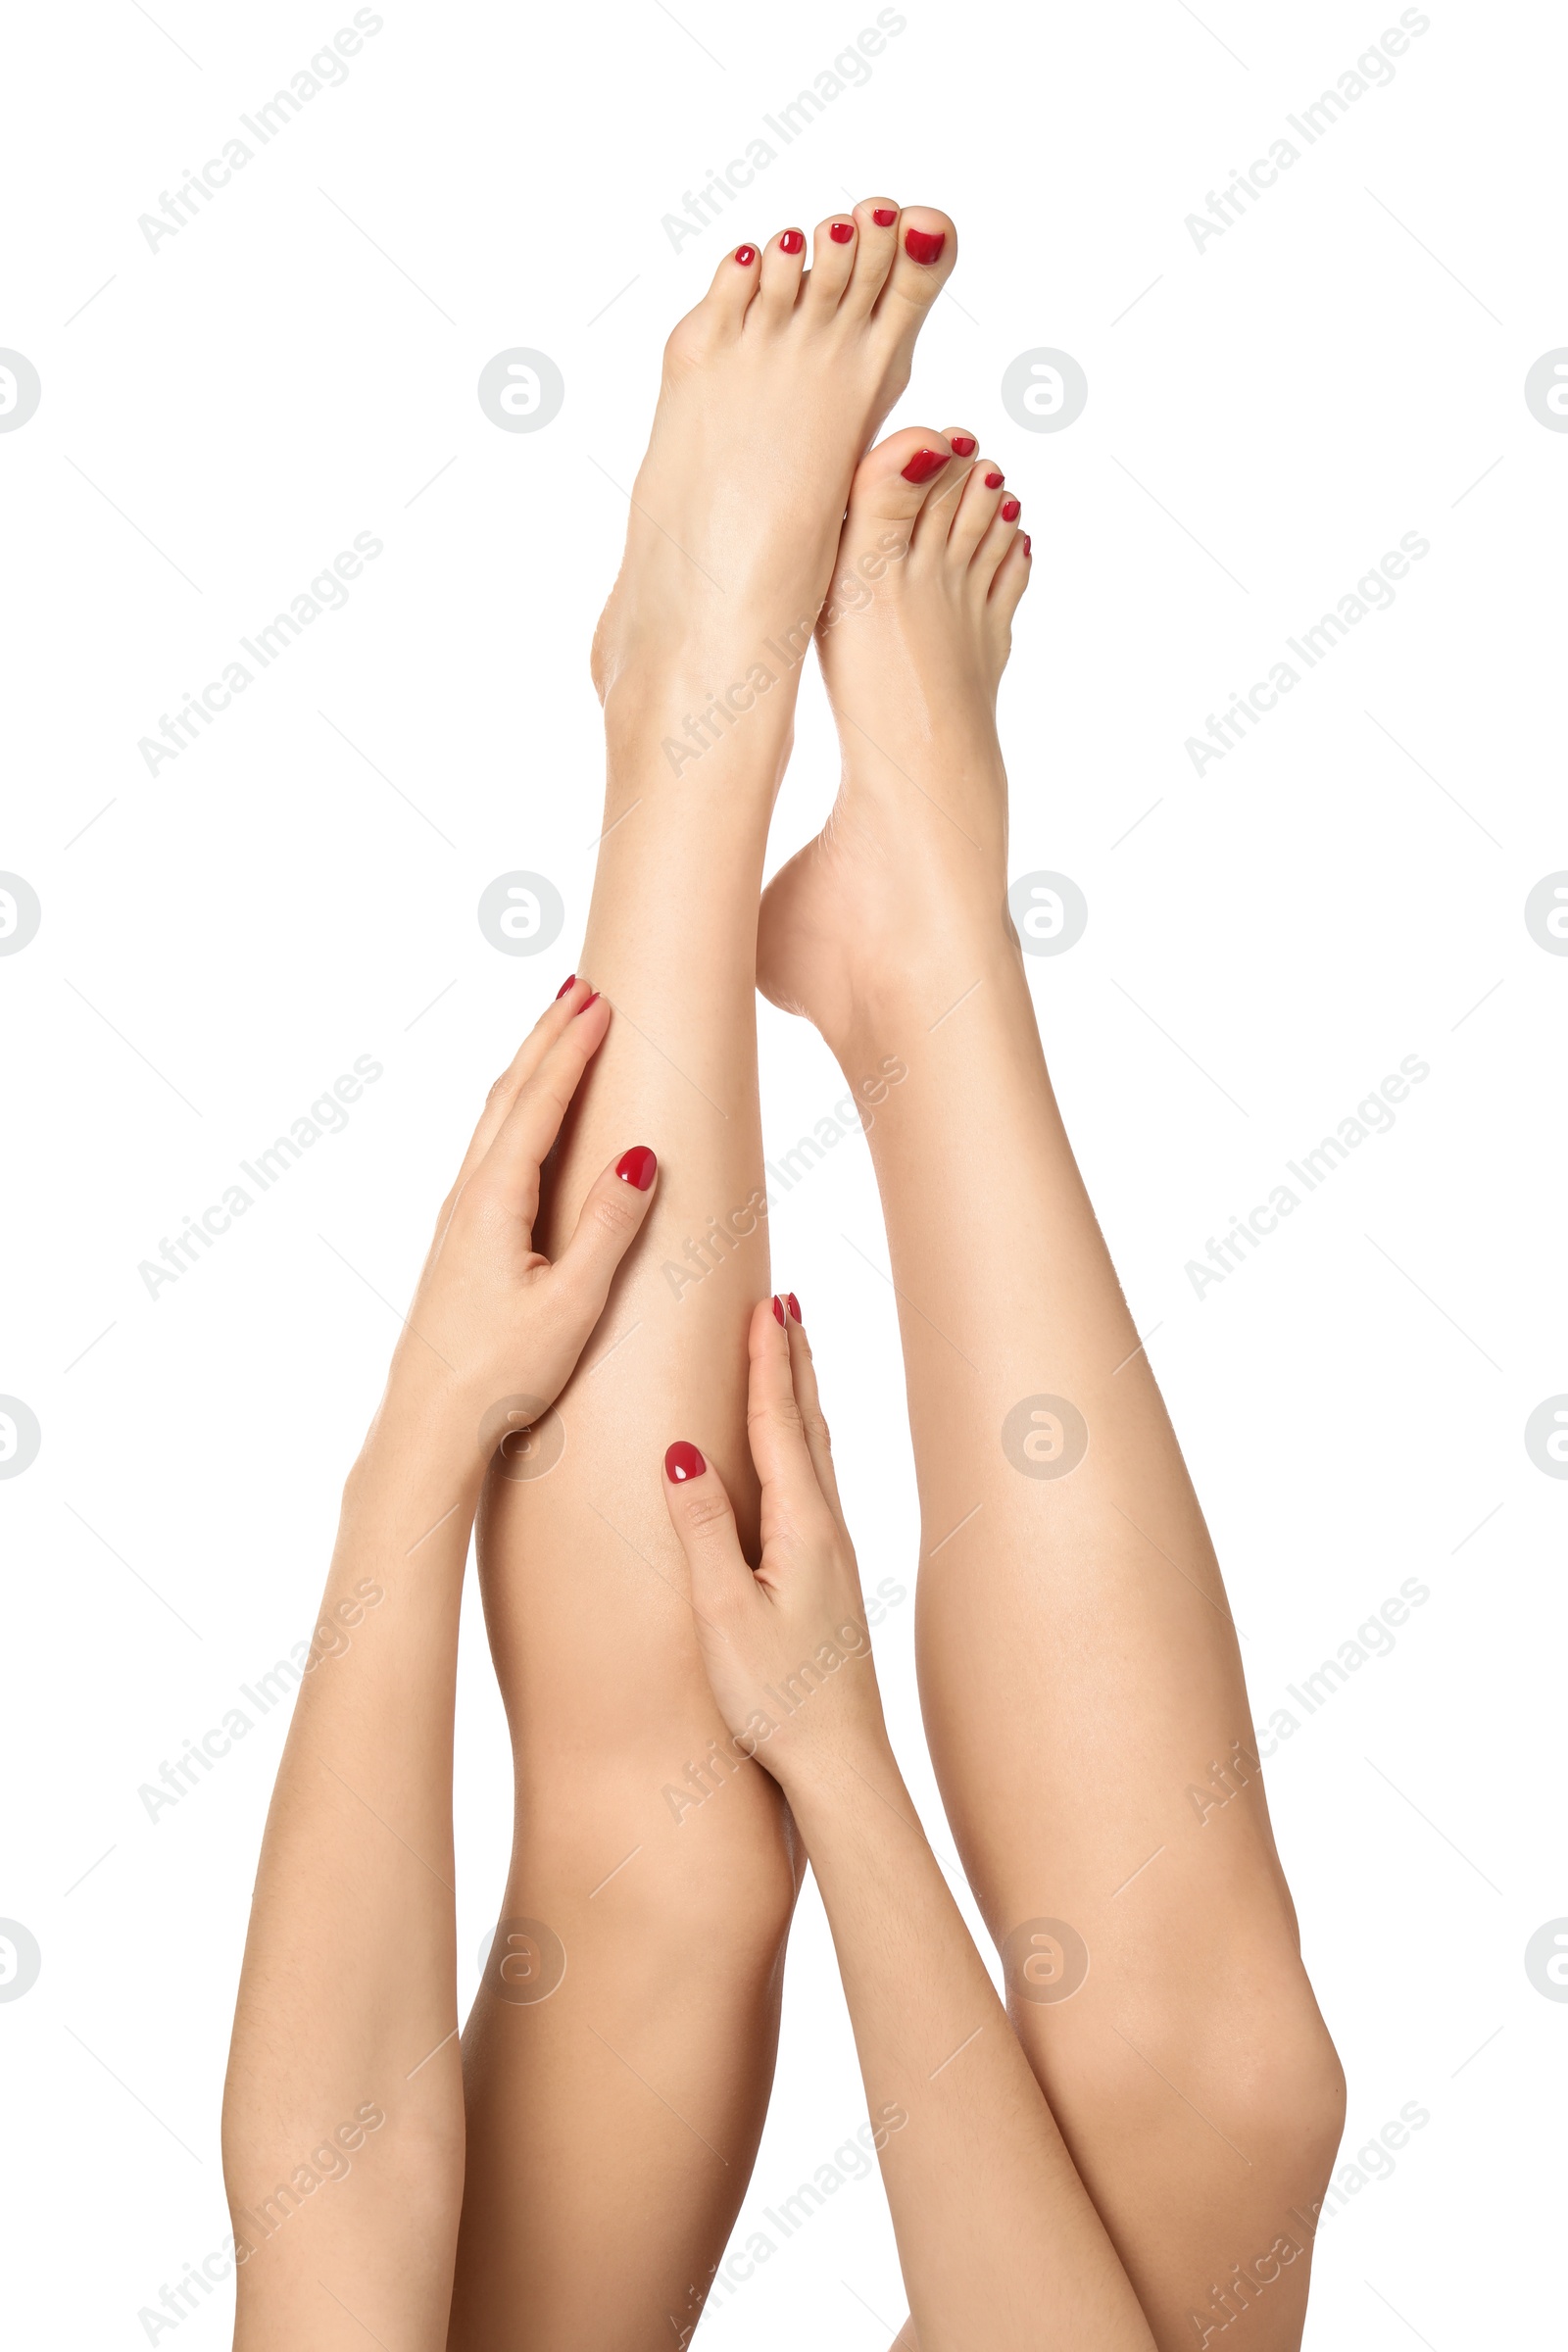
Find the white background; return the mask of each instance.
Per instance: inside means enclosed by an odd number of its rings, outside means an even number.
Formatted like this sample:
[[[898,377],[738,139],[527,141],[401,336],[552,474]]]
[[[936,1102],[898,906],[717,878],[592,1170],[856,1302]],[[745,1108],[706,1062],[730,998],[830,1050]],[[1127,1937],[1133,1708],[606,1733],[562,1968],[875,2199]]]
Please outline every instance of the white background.
[[[216,2130],[228,2017],[283,1708],[155,1825],[136,1790],[309,1628],[346,1468],[379,1385],[400,1303],[483,1090],[572,960],[587,905],[601,759],[586,646],[614,565],[665,335],[727,245],[882,190],[954,213],[963,252],[896,421],[968,422],[1022,495],[1037,556],[1004,705],[1017,872],[1065,870],[1089,898],[1087,936],[1030,973],[1070,1127],[1221,1548],[1259,1721],[1411,1576],[1431,1598],[1272,1759],[1269,1792],[1313,1975],[1351,2082],[1346,2159],[1412,2100],[1431,2121],[1322,2232],[1310,2343],[1374,2347],[1531,2338],[1554,2297],[1541,2255],[1561,2206],[1561,2054],[1568,2014],[1528,1983],[1523,1946],[1568,1904],[1559,1816],[1564,1486],[1526,1457],[1525,1416],[1568,1385],[1561,1252],[1562,1007],[1568,965],[1526,934],[1525,893],[1567,860],[1559,717],[1567,443],[1525,408],[1526,368],[1568,338],[1560,236],[1564,22],[1544,6],[1451,7],[1241,221],[1198,251],[1184,221],[1398,19],[1396,7],[1134,0],[1114,10],[911,5],[873,73],[775,160],[733,218],[673,250],[661,220],[875,18],[855,0],[782,8],[387,6],[362,56],[180,232],[151,251],[136,221],[351,19],[327,0],[252,11],[100,0],[13,24],[1,169],[10,236],[0,333],[43,377],[37,416],[0,442],[9,697],[0,858],[41,896],[39,936],[0,966],[9,1199],[0,1385],[40,1418],[39,1458],[3,1486],[10,1826],[0,1904],[40,1941],[37,1984],[2,2005],[9,2329],[20,2343],[142,2344],[137,2310],[225,2236]],[[850,1140],[778,1206],[774,1265],[809,1315],[867,1578],[910,1577],[917,1533],[891,1293],[864,1143]],[[879,2185],[849,2186],[704,2327],[714,2343],[883,2348],[905,2308]],[[792,1949],[779,2082],[747,2213],[778,2203],[854,2131],[862,2099],[819,1909],[808,1890]],[[474,1611],[464,1657],[459,1774],[460,1938],[467,1998],[501,1884],[511,1808],[506,1742]],[[350,1119],[156,1301],[136,1268],[362,1054],[385,1065]],[[362,531],[385,543],[355,588],[184,753],[150,777],[136,744]],[[1240,749],[1197,777],[1184,743],[1408,531],[1432,552]],[[1183,1268],[1410,1054],[1431,1077],[1242,1269],[1199,1299]],[[776,1156],[843,1091],[815,1036],[761,1007],[765,1132]],[[474,921],[481,888],[518,866],[556,879],[567,926],[539,963],[495,954]],[[514,344],[557,360],[566,405],[537,435],[497,431],[474,398],[480,367]],[[1043,344],[1082,362],[1091,398],[1069,431],[1030,436],[1001,407],[1003,368]],[[777,860],[821,821],[836,763],[814,676],[773,839]],[[900,1750],[944,1849],[913,1696],[910,1601],[878,1636]],[[222,2294],[179,2327],[181,2346],[226,2340]],[[977,1169],[970,1215],[1006,1219]]]

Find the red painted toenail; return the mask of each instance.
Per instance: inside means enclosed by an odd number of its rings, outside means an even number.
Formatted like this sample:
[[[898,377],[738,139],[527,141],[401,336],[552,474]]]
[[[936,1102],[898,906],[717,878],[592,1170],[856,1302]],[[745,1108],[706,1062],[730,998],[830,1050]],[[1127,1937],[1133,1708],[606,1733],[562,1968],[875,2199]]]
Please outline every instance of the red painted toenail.
[[[960,457],[967,458],[973,456],[977,447],[977,441],[972,437],[964,435],[950,435],[953,451]]]
[[[902,471],[904,478],[916,486],[928,480],[950,461],[947,456],[929,449],[918,450]]]
[[[771,1299],[771,1307],[775,1319],[782,1328],[785,1324],[786,1318],[785,1305],[781,1296],[774,1294]]]
[[[894,224],[898,218],[897,209],[878,208],[873,210],[872,218],[875,224],[884,228]]]
[[[793,1317],[797,1324],[802,1324],[803,1321],[799,1301],[794,1293],[786,1295],[788,1306]]]
[[[616,1163],[615,1173],[621,1180],[630,1184],[641,1192],[646,1192],[651,1186],[657,1171],[657,1156],[649,1147],[634,1147],[627,1151]]]
[[[1003,502],[1000,510],[1001,517],[1004,522],[1012,522],[1016,520],[1021,512],[1021,503],[1015,498],[1009,498]]]
[[[743,245],[735,250],[734,259],[737,264],[743,267],[749,267],[757,260],[757,249],[751,245]]]
[[[802,231],[792,229],[783,233],[780,239],[780,250],[787,255],[797,255],[804,251],[806,240]]]
[[[695,1446],[685,1441],[679,1441],[668,1446],[664,1459],[665,1476],[673,1484],[679,1484],[704,1475],[708,1466],[704,1457]]]
[[[1002,487],[1005,477],[1003,472],[996,470],[990,470],[984,478],[986,488],[994,490]]]
[[[599,1001],[601,992],[593,991],[578,1008],[576,1017],[579,1017],[589,1009],[591,1005]]]
[[[905,246],[909,258],[918,264],[932,265],[940,258],[947,240],[945,232],[925,232],[911,227],[906,232]]]
[[[829,233],[832,241],[842,244],[851,241],[854,235],[854,223],[847,221],[836,221],[831,224]]]
[[[1032,540],[1028,534],[1023,534],[1022,539],[1022,546],[1025,559],[1032,557]]]
[[[574,973],[568,976],[557,993],[556,1001],[558,1002],[566,995],[575,984],[576,977]]]

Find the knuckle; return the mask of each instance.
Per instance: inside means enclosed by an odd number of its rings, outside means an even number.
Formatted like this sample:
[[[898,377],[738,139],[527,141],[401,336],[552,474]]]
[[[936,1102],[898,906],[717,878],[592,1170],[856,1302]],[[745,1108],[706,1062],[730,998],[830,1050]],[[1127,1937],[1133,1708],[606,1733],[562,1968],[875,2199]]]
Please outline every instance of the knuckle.
[[[634,1204],[627,1188],[617,1183],[617,1191],[597,1196],[591,1205],[591,1214],[597,1227],[617,1241],[634,1232],[641,1221],[638,1209]]]
[[[821,1446],[826,1450],[831,1451],[831,1433],[826,1419],[818,1406],[808,1411],[803,1417],[805,1431],[808,1441]]]
[[[684,1504],[684,1514],[687,1525],[694,1534],[701,1535],[721,1528],[730,1518],[729,1506],[726,1498],[718,1493],[691,1495]]]

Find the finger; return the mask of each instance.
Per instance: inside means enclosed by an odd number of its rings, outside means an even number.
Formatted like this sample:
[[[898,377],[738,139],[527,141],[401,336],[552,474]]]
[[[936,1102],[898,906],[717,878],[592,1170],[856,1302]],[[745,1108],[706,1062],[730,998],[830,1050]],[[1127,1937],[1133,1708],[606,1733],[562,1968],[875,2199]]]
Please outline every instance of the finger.
[[[594,1001],[587,983],[571,975],[521,1042],[511,1063],[490,1088],[486,1102],[468,1146],[453,1191],[459,1190],[491,1147],[522,1086],[533,1075],[551,1046],[586,1003]]]
[[[808,1449],[820,1488],[842,1529],[848,1534],[832,1456],[830,1432],[821,1406],[812,1351],[804,1329],[799,1299],[791,1292],[784,1300],[788,1311],[787,1331],[794,1389]]]
[[[516,1093],[489,1148],[475,1171],[476,1180],[517,1208],[530,1232],[538,1204],[540,1166],[555,1142],[581,1078],[611,1026],[611,1005],[595,993],[583,1001],[548,1042],[538,1063]]]
[[[743,1612],[764,1603],[741,1547],[733,1511],[722,1480],[690,1441],[678,1441],[666,1449],[663,1466],[664,1495],[672,1526],[685,1554],[691,1575],[693,1607],[704,1632],[723,1634],[742,1620]]]
[[[762,1302],[754,1313],[749,1336],[750,1351],[748,1434],[761,1488],[760,1523],[764,1548],[777,1536],[802,1532],[820,1520],[826,1506],[808,1446],[792,1374],[790,1343],[785,1331],[790,1319],[784,1299],[777,1298]]]
[[[570,1317],[584,1342],[601,1316],[614,1275],[650,1210],[658,1169],[657,1157],[648,1146],[635,1146],[600,1174],[583,1202],[572,1235],[557,1259],[548,1280],[553,1292],[569,1305]]]

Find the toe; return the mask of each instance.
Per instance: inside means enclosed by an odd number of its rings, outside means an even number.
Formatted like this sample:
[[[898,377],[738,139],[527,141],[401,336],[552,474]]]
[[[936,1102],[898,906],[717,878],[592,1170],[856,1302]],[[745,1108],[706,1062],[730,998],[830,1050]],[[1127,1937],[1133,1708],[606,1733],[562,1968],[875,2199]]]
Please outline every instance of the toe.
[[[719,262],[708,293],[697,307],[676,323],[665,346],[665,360],[681,367],[701,364],[706,354],[738,332],[759,288],[760,257],[757,246],[747,243],[736,247]]]
[[[923,318],[952,271],[956,259],[956,230],[947,215],[925,206],[903,209],[896,229],[896,253],[878,303],[878,316],[889,311],[910,315],[916,323]]]
[[[807,240],[803,231],[792,227],[777,233],[764,248],[761,259],[760,283],[758,310],[764,322],[775,323],[787,319],[793,314],[806,265]]]
[[[1031,568],[1030,543],[1029,534],[1017,532],[997,570],[992,581],[987,601],[988,612],[996,613],[1004,625],[1008,623],[1028,584]]]
[[[945,435],[927,427],[907,427],[890,436],[867,454],[857,469],[851,491],[847,536],[854,542],[858,524],[886,521],[913,522],[933,496],[937,496],[956,465]]]
[[[858,226],[852,215],[840,214],[820,222],[813,233],[811,266],[807,284],[807,299],[813,312],[825,314],[836,310],[855,272]]]
[[[844,297],[845,310],[862,318],[871,312],[891,272],[898,248],[899,207],[892,199],[877,197],[860,201],[853,210],[856,228],[853,277]]]
[[[971,577],[989,591],[1004,564],[1013,559],[1013,552],[1022,537],[1017,525],[1022,505],[1014,496],[1008,494],[999,496],[994,516],[979,539],[969,566]]]
[[[870,601],[877,583],[907,557],[921,512],[954,463],[946,452],[944,436],[927,428],[911,427],[894,434],[870,451],[856,470],[834,576],[818,620],[818,630],[830,629],[849,612],[863,609]]]
[[[995,519],[1004,498],[1004,484],[1002,469],[987,460],[977,459],[970,468],[962,497],[953,522],[951,541],[954,553],[961,562],[968,563]]]

